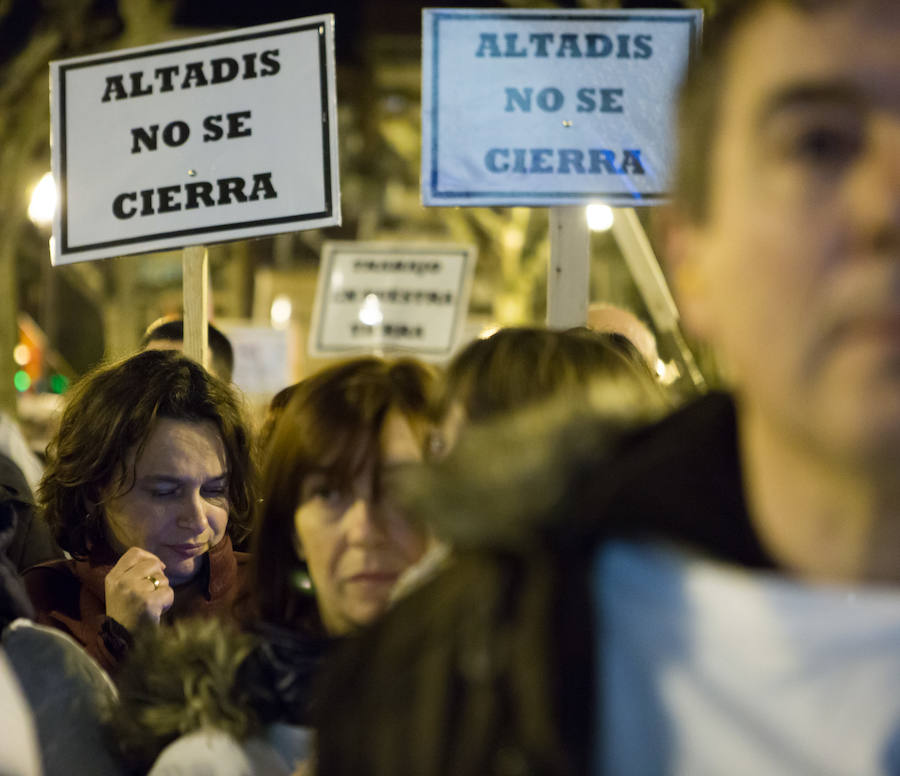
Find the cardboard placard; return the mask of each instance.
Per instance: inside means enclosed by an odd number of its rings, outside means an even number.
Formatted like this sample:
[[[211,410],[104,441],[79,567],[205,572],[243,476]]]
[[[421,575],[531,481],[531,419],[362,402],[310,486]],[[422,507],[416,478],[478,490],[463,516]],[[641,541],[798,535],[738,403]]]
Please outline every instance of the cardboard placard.
[[[325,15],[51,63],[52,163],[60,198],[54,225],[54,265],[132,253],[140,253],[340,224],[333,16]]]
[[[320,269],[309,343],[310,353],[317,356],[335,356],[365,353],[403,352],[426,359],[444,359],[449,357],[457,345],[467,311],[475,258],[475,247],[442,243],[395,243],[334,241],[325,244]]]
[[[560,206],[602,201],[611,205],[628,206],[660,203],[668,192],[674,140],[674,103],[677,89],[700,33],[701,11],[633,11],[423,9],[422,152],[422,200],[430,206]]]
[[[296,360],[296,340],[292,329],[275,329],[267,325],[261,325],[239,319],[226,319],[215,322],[231,342],[234,354],[233,382],[251,397],[269,397],[298,379]]]

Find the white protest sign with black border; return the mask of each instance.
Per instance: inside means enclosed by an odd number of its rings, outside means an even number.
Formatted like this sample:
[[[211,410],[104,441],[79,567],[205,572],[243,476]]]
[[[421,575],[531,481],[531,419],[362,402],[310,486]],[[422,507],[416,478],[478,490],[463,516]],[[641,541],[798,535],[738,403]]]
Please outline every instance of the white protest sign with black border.
[[[618,206],[659,204],[669,191],[674,145],[674,104],[678,86],[700,35],[701,11],[636,11],[424,9],[423,13],[422,152],[422,196],[425,206],[565,206],[599,201]]]
[[[401,243],[332,241],[324,244],[310,334],[309,347],[311,355],[331,357],[362,353],[405,353],[425,359],[438,360],[449,358],[458,343],[466,316],[475,260],[475,250],[472,246],[441,243]]]
[[[340,224],[333,16],[323,15],[51,63],[52,165],[61,200],[54,223],[54,265],[132,253],[142,253]]]

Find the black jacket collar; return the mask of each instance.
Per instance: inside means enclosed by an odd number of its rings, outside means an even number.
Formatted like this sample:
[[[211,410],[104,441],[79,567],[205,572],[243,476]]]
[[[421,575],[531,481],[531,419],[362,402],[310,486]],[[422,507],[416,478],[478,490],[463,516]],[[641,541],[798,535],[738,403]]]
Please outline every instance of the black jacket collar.
[[[730,397],[722,393],[711,393],[682,408],[661,421],[630,436],[610,463],[610,477],[600,476],[601,486],[610,489],[598,498],[603,507],[595,512],[596,528],[606,536],[643,536],[670,540],[695,546],[699,550],[722,560],[754,568],[773,568],[776,564],[764,549],[754,528],[746,506],[739,455],[735,408]]]

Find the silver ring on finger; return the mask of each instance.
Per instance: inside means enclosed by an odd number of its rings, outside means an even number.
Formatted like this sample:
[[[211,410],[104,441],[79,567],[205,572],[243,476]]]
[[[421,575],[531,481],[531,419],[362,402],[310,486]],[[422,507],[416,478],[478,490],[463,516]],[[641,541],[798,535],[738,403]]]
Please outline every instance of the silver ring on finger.
[[[158,590],[160,585],[160,580],[153,575],[149,575],[145,577],[153,585],[154,591]]]

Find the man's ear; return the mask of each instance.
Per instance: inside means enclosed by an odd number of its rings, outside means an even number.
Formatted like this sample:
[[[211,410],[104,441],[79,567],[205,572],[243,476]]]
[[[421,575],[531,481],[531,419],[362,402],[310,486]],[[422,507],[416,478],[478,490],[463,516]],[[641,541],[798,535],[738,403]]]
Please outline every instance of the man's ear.
[[[684,326],[693,336],[708,341],[713,331],[712,310],[708,279],[704,260],[705,254],[703,242],[704,234],[702,227],[694,223],[674,205],[669,205],[658,214],[658,232],[663,249],[663,260]]]

